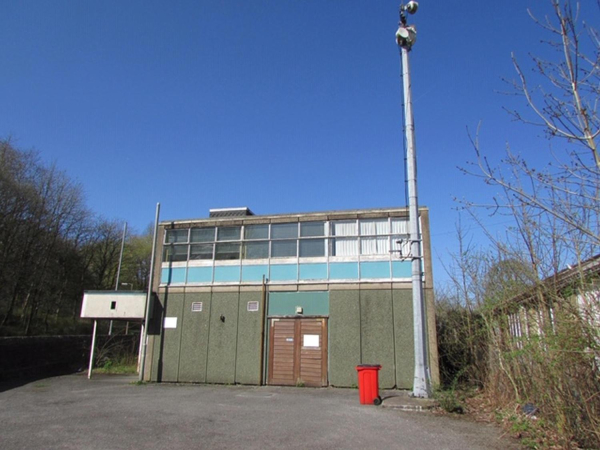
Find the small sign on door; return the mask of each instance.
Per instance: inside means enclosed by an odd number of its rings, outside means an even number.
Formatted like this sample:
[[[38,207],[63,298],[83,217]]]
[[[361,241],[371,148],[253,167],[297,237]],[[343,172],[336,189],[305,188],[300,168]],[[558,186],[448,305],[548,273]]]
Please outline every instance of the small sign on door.
[[[312,335],[307,334],[303,335],[303,347],[308,347],[319,348],[320,344],[319,340],[320,336],[318,335]]]

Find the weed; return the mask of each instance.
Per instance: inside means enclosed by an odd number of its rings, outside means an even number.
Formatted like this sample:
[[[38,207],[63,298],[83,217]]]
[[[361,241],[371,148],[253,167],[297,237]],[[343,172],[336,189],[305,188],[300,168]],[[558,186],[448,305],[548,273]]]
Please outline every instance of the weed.
[[[464,413],[464,408],[455,389],[450,389],[446,390],[438,390],[434,392],[434,397],[439,403],[441,408],[450,413],[457,413],[461,414]]]

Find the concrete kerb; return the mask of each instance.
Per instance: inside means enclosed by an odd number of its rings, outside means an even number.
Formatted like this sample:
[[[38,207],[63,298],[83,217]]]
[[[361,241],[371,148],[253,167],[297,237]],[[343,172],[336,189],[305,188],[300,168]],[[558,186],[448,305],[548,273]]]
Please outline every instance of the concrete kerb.
[[[440,405],[435,399],[428,399],[411,397],[410,392],[408,391],[387,390],[379,392],[382,399],[382,407],[387,408],[397,409],[405,411],[424,412],[429,411]]]

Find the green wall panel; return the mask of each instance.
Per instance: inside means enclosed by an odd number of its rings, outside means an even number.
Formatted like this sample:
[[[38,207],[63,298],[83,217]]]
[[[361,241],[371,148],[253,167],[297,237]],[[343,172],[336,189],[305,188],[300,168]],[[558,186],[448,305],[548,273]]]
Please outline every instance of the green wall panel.
[[[361,345],[360,340],[360,299],[358,290],[336,290],[330,292],[330,316],[328,324],[329,338],[329,381],[332,386],[349,387],[357,385],[356,365],[360,364]]]
[[[176,382],[178,379],[178,374],[180,350],[181,333],[182,327],[182,316],[184,301],[184,293],[168,293],[165,298],[165,313],[163,317],[163,331],[162,354],[162,364],[159,364],[160,381]],[[177,324],[176,328],[164,328],[164,318],[177,318]]]
[[[237,348],[235,378],[235,383],[246,384],[259,384],[261,372],[261,327],[264,314],[262,298],[262,293],[259,291],[255,292],[240,292],[239,309]],[[246,309],[249,301],[259,301],[259,310],[250,312]]]
[[[382,368],[379,373],[379,386],[384,389],[395,387],[394,338],[391,289],[389,290],[360,290],[361,327],[362,329],[361,338],[362,364],[381,364]]]
[[[206,381],[210,383],[235,383],[235,367],[237,342],[238,306],[239,292],[219,292],[212,294],[211,305],[209,339],[208,343],[207,374]],[[225,320],[221,320],[222,315]]]
[[[182,332],[178,381],[183,382],[206,382],[206,364],[208,348],[209,325],[210,311],[210,293],[186,293],[183,311]],[[202,311],[196,312],[192,312],[192,302],[202,302]]]
[[[396,378],[397,387],[401,389],[412,389],[414,376],[414,335],[413,320],[412,293],[412,289],[403,289],[401,290],[393,290],[394,323],[395,327]]]

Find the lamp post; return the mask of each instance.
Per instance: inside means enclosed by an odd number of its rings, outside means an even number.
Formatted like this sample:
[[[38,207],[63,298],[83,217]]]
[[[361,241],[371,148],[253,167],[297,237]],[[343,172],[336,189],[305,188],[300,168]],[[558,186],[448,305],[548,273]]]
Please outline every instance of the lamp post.
[[[115,287],[115,291],[118,291],[119,285],[119,281],[122,263],[125,240],[127,231],[127,222],[124,222],[124,226],[123,231],[121,243],[119,259]],[[109,336],[112,335],[113,325],[113,319],[110,322],[108,334]]]
[[[412,396],[427,399],[430,395],[430,377],[427,360],[427,345],[425,319],[425,311],[423,293],[421,242],[418,205],[415,136],[412,107],[409,59],[408,55],[416,40],[416,30],[414,26],[407,24],[406,13],[413,14],[417,11],[419,4],[415,1],[409,1],[406,5],[402,4],[400,8],[400,20],[399,27],[396,33],[396,39],[401,51],[405,122],[405,133],[407,149],[407,183],[409,202],[410,245],[411,249],[410,258],[412,262],[413,321],[414,325],[414,350],[415,366]]]

